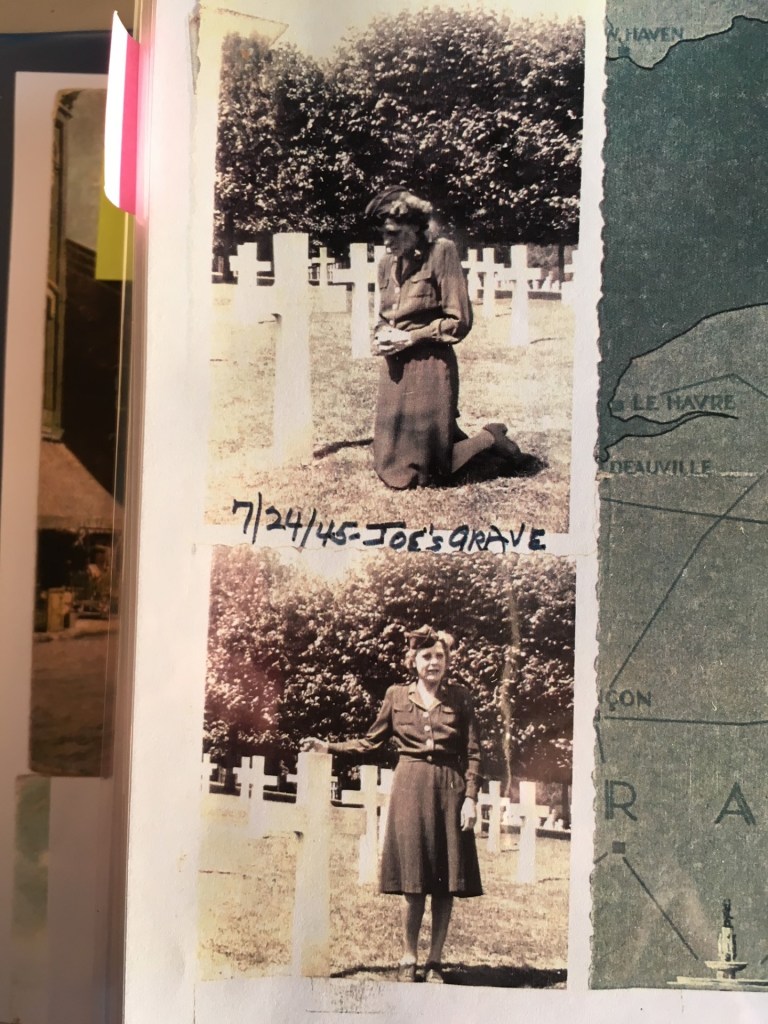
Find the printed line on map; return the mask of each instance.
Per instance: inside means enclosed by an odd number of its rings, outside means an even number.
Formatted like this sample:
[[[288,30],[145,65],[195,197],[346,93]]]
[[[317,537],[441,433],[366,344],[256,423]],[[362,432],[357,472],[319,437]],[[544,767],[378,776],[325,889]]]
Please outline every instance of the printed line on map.
[[[717,382],[728,379],[734,379],[752,389],[763,397],[768,399],[768,394],[760,389],[755,385],[738,374],[730,372],[728,373],[711,377],[678,387],[659,392],[662,395],[672,394],[677,392],[691,389],[705,384]]]
[[[627,721],[647,723],[701,725],[732,727],[743,727],[768,725],[768,719],[735,721],[731,720],[691,719],[664,717],[653,717],[605,714],[602,719],[616,721]]]
[[[705,511],[699,511],[683,509],[608,497],[603,497],[603,502],[634,507],[650,510],[724,521],[749,524],[768,525],[768,520],[746,517],[727,515],[721,515],[717,513]]]
[[[725,418],[731,420],[736,420],[740,418],[726,413],[701,410],[688,412],[673,420],[667,421],[656,420],[639,414],[634,415],[625,419],[612,414],[613,419],[627,427],[632,424],[643,423],[654,429],[641,432],[638,425],[637,432],[627,431],[616,440],[605,446],[606,452],[610,453],[613,448],[629,438],[655,438],[663,436],[676,430],[687,423],[700,418]],[[599,460],[605,462],[609,461],[609,457]]]
[[[622,859],[643,890],[648,896],[691,955],[698,961],[700,958],[692,948],[680,930],[652,893],[650,889],[631,864],[625,855]]]
[[[713,531],[726,519],[729,514],[765,477],[767,473],[763,473],[731,503],[728,507],[705,531],[696,543],[650,618],[633,644],[621,665],[609,685],[608,689],[613,688],[634,654],[652,626],[698,552]]]
[[[624,420],[612,413],[610,408],[615,399],[624,378],[636,360],[657,352],[677,339],[682,337],[706,322],[729,314],[744,312],[749,310],[765,308],[767,303],[763,301],[717,310],[704,315],[688,326],[682,327],[674,334],[648,349],[631,356],[621,369],[617,371],[616,381],[612,388],[607,382],[602,391],[610,391],[610,396],[601,408],[608,412],[611,421],[625,428],[614,441],[603,437],[607,427],[604,423],[601,427],[599,462],[607,462],[612,448],[628,438],[649,436],[646,432],[635,433],[628,429],[633,420],[640,419],[645,422],[654,423],[659,422],[646,420],[640,417],[634,417]],[[652,436],[661,436],[681,426],[685,419],[670,422],[665,430],[655,431]],[[745,384],[761,394],[760,389],[744,380]],[[608,58],[608,60],[619,60],[627,58]]]
[[[599,724],[595,721],[595,730],[601,763],[606,764],[606,759]]]
[[[675,340],[689,333],[697,327],[709,321],[731,313],[744,312],[748,310],[764,308],[768,303],[764,302],[756,302],[714,311],[701,317],[687,327],[683,327],[676,333],[648,349],[634,355],[630,358],[619,375],[617,382],[607,403],[608,408],[617,396],[618,389],[624,376],[636,360],[657,352]]]

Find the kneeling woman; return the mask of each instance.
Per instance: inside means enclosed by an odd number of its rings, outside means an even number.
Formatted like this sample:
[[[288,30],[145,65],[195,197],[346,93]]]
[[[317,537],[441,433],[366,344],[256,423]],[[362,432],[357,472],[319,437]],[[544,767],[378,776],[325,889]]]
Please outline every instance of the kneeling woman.
[[[385,485],[396,489],[442,484],[482,452],[490,450],[503,457],[514,471],[530,468],[530,460],[508,436],[504,423],[490,423],[470,437],[458,425],[459,372],[454,347],[471,331],[472,312],[463,271],[455,245],[446,238],[431,239],[428,232],[433,206],[399,186],[384,190],[368,204],[366,215],[380,226],[386,249],[377,270],[380,293],[380,318],[373,332],[372,353],[382,358],[374,430],[374,469]]]
[[[311,737],[302,741],[302,749],[344,754],[362,754],[377,750],[393,738],[399,757],[394,777],[381,865],[380,891],[403,896],[402,917],[403,955],[398,968],[398,981],[415,981],[418,939],[428,893],[431,897],[432,925],[430,951],[425,967],[425,981],[441,983],[442,952],[452,912],[453,898],[483,895],[475,844],[476,798],[480,781],[480,745],[469,692],[465,687],[445,681],[453,639],[449,634],[425,626],[409,634],[405,665],[415,673],[415,681],[389,686],[377,718],[365,737],[344,742],[329,742]]]

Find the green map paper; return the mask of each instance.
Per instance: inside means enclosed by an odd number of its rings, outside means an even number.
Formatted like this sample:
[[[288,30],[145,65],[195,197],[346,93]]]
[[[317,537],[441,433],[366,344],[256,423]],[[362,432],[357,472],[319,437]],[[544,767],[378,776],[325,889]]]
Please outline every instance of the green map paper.
[[[725,899],[731,901],[738,960],[749,963],[739,978],[763,980],[768,972],[764,867],[768,853],[768,824],[764,764],[768,735],[766,565],[768,561],[768,438],[766,163],[768,16],[765,4],[612,4],[608,11],[603,283],[599,412],[601,472],[600,609],[596,744],[592,986],[664,988],[681,976],[689,988],[716,976],[705,960],[715,961]]]

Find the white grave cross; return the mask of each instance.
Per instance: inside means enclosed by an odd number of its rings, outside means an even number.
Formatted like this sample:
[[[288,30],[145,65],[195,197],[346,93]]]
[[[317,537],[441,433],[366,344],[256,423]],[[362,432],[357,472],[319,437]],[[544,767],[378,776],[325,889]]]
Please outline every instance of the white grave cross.
[[[496,270],[494,247],[483,247],[482,252],[482,261],[477,265],[477,269],[482,276],[483,301],[482,306],[482,315],[490,320],[495,314]]]
[[[510,342],[513,347],[523,347],[529,345],[530,341],[529,328],[529,272],[527,264],[527,246],[523,244],[511,246],[511,270],[510,277],[512,281],[511,328]]]
[[[335,262],[334,258],[328,256],[328,251],[326,247],[320,247],[319,256],[309,262],[311,267],[317,266],[318,274],[318,297],[320,310],[325,313],[345,313],[347,309],[347,289],[343,286],[339,286],[334,275]]]
[[[237,276],[237,286],[235,291],[234,308],[235,317],[239,323],[246,325],[273,319],[275,314],[266,308],[264,303],[268,303],[266,286],[259,283],[259,273],[272,274],[272,262],[258,260],[258,249],[256,241],[238,245],[236,256],[229,257],[230,270]]]
[[[462,262],[462,266],[468,271],[467,276],[467,286],[470,300],[473,304],[476,303],[479,297],[481,286],[479,271],[480,264],[475,249],[470,249],[467,255],[467,259]]]
[[[218,770],[218,765],[211,762],[210,753],[205,753],[202,758],[201,773],[201,788],[203,793],[207,794],[210,788],[210,784],[212,780],[213,772]]]
[[[242,757],[240,767],[234,769],[234,774],[240,785],[239,800],[247,802],[249,820],[258,819],[265,784],[276,785],[278,781],[277,777],[266,775],[264,769],[265,760],[263,756]]]
[[[272,264],[259,264],[256,253],[256,243],[247,243],[238,247],[237,267],[238,279],[235,302],[238,319],[245,324],[277,319],[279,326],[276,342],[273,426],[273,461],[278,467],[290,463],[310,463],[312,458],[312,418],[311,367],[309,333],[310,313],[310,289],[307,271],[308,236],[303,233],[278,233],[273,236],[274,284],[270,286],[257,286],[259,269]]]
[[[298,778],[296,802],[258,801],[257,815],[251,815],[249,832],[254,838],[290,832],[296,833],[299,841],[297,857],[292,938],[292,969],[294,975],[306,977],[327,977],[330,973],[330,851],[332,834],[342,832],[358,834],[364,829],[363,813],[348,809],[333,808],[330,800],[332,755],[303,751],[298,758]]]
[[[374,765],[362,765],[360,769],[360,790],[341,790],[341,803],[361,805],[365,811],[366,819],[366,830],[360,838],[359,851],[359,884],[368,884],[376,881],[378,870],[379,837],[383,835],[383,829],[379,830],[379,807],[383,818],[389,805],[390,785],[385,789],[378,785],[378,768]]]
[[[310,261],[312,266],[317,265],[318,269],[318,286],[321,292],[326,290],[329,286],[329,270],[335,262],[334,259],[328,256],[328,251],[326,247],[320,247],[319,256]]]
[[[276,464],[281,466],[287,463],[309,463],[312,457],[312,419],[311,366],[309,337],[310,303],[307,263],[308,235],[301,233],[282,233],[273,236],[275,279],[272,308],[279,318],[280,329],[276,344],[273,431],[273,450]]]
[[[353,359],[371,357],[370,344],[372,328],[369,307],[369,285],[376,280],[376,263],[372,264],[368,262],[368,245],[363,242],[350,243],[350,269],[335,268],[333,275],[334,284],[352,285],[351,318],[351,350]]]
[[[530,884],[536,882],[536,830],[538,826],[539,819],[547,816],[550,809],[548,805],[537,805],[536,800],[536,783],[529,781],[520,781],[520,798],[518,804],[509,804],[508,808],[509,812],[518,814],[522,819],[518,856],[517,882],[524,884]]]
[[[488,785],[489,793],[479,793],[477,798],[478,812],[475,827],[475,834],[482,835],[482,807],[489,807],[488,833],[487,850],[493,853],[499,852],[502,820],[502,811],[509,803],[509,799],[500,795],[500,781],[490,781]]]

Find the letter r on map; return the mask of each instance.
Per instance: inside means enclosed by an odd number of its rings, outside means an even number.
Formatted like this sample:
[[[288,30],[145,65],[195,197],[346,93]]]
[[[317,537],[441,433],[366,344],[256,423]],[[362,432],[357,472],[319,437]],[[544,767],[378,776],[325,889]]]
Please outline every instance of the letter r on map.
[[[615,812],[620,810],[632,820],[637,821],[637,816],[630,809],[635,803],[637,796],[635,788],[628,782],[620,780],[605,780],[605,814],[606,820],[612,820],[615,816]]]

